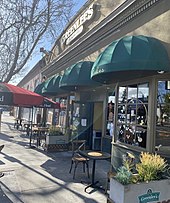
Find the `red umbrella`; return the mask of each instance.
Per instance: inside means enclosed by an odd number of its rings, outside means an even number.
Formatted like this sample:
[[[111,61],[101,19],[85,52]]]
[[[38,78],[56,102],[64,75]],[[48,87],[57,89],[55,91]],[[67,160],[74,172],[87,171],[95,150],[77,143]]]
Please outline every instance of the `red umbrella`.
[[[60,108],[60,104],[57,102],[55,102],[50,99],[46,97],[43,97],[43,101],[42,104],[38,105],[35,105],[35,107],[46,108],[55,108],[59,109]]]
[[[20,87],[16,86],[6,83],[0,83],[0,105],[20,106],[23,107],[31,107],[33,106],[45,108],[59,108],[59,103],[57,103],[47,98],[43,97],[43,96],[33,92]]]

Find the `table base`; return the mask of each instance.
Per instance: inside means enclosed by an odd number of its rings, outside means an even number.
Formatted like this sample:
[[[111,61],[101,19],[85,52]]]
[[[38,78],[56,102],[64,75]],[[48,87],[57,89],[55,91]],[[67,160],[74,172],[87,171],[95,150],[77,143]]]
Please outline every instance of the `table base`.
[[[103,185],[96,185],[100,182],[98,181],[93,182],[95,183],[86,183],[83,181],[80,182],[83,184],[87,184],[87,185],[84,190],[84,191],[89,194],[92,192],[87,192],[87,189],[90,188],[90,187],[96,189],[94,188],[99,189],[105,191],[105,189],[101,186]]]
[[[0,178],[4,176],[4,173],[0,172]]]

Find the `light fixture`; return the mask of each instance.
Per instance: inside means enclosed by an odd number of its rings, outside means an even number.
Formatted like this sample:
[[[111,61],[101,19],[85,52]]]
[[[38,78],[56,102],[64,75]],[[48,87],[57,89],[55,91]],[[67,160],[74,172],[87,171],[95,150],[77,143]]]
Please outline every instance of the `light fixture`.
[[[162,74],[166,71],[159,70],[161,71],[157,71],[158,74]]]
[[[43,82],[47,80],[47,77],[44,75],[43,74],[42,81]]]
[[[49,55],[52,53],[44,49],[44,47],[41,47],[40,50],[40,52],[45,53],[43,54]]]

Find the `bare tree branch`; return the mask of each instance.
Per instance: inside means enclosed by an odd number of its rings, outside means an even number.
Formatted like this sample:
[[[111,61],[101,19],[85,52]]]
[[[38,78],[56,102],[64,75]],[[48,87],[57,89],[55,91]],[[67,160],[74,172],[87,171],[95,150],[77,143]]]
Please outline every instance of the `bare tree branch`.
[[[20,73],[24,68],[30,58],[34,52],[37,46],[41,42],[46,40],[42,39],[49,38],[54,42],[57,36],[61,31],[72,15],[71,12],[74,6],[74,0],[16,0],[6,0],[4,1],[0,1],[0,78],[2,81],[9,82],[13,76]]]

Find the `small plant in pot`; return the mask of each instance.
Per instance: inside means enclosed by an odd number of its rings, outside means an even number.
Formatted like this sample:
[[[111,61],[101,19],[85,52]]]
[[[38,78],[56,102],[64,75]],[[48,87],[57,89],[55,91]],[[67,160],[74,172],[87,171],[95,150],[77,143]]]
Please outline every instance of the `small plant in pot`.
[[[132,157],[127,156],[123,161],[123,165],[117,170],[115,177],[111,178],[110,183],[110,193],[109,195],[111,200],[115,203],[144,203],[153,202],[158,203],[170,202],[170,195],[169,191],[170,179],[166,174],[168,174],[167,170],[168,166],[167,161],[158,154],[152,154],[145,152],[141,152],[140,156],[138,161]]]
[[[134,177],[135,161],[135,157],[131,154],[127,153],[127,155],[123,157],[123,165],[119,168],[118,169],[117,173],[115,177],[116,180],[122,184],[125,185],[129,184],[134,182]]]
[[[164,178],[165,176],[167,164],[166,160],[159,155],[157,154],[141,153],[140,159],[140,163],[136,164],[136,168],[138,175],[138,181],[143,182],[155,180],[159,180]]]
[[[61,130],[61,126],[50,126],[49,131],[49,136],[62,136],[63,134]]]
[[[148,182],[150,181],[164,179],[165,177],[166,170],[167,164],[166,160],[159,155],[157,154],[151,154],[147,152],[142,152],[140,156],[140,160],[139,163],[134,164],[134,159],[127,156],[126,160],[123,161],[123,166],[120,167],[115,177],[117,181],[118,181],[122,184],[126,185],[127,184],[139,182]]]

